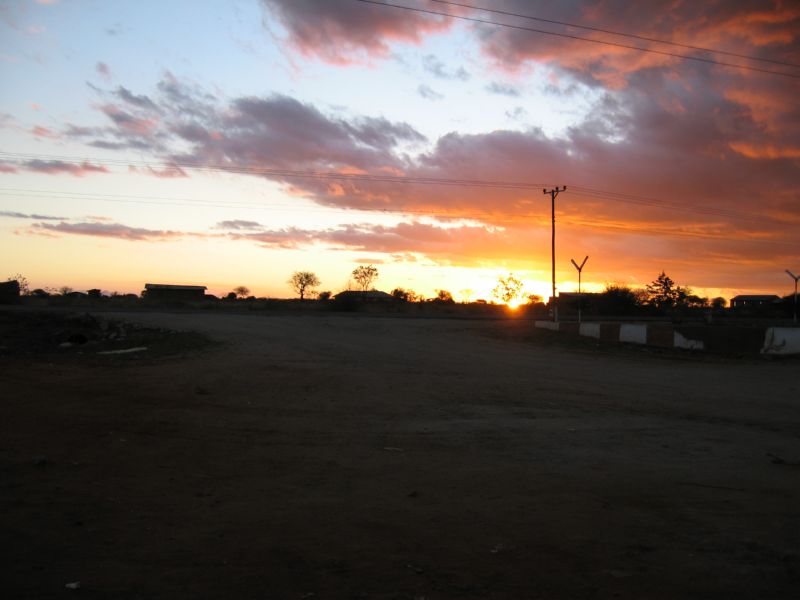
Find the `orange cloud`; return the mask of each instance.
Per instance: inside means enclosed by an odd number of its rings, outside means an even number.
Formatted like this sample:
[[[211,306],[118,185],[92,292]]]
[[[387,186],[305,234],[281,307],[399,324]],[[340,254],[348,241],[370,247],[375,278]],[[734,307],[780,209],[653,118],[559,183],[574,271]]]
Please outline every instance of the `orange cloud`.
[[[733,150],[746,157],[757,159],[779,159],[783,158],[794,159],[800,159],[800,146],[794,147],[780,147],[770,144],[759,145],[740,142],[734,142],[729,145]]]

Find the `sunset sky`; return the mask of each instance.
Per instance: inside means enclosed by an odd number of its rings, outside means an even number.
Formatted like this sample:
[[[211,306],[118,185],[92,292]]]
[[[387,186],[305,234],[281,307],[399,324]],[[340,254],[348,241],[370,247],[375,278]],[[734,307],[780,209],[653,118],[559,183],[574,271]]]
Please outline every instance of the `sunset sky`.
[[[499,276],[515,272],[531,293],[550,295],[550,201],[541,188],[567,185],[557,200],[557,269],[560,291],[575,291],[578,277],[569,260],[588,256],[583,288],[600,291],[608,282],[643,286],[664,269],[676,282],[709,296],[755,293],[790,294],[794,285],[783,269],[800,270],[800,3],[785,1],[465,1],[537,20],[427,0],[386,0],[391,4],[466,17],[461,19],[354,0],[242,0],[188,1],[19,0],[0,4],[0,277],[25,274],[32,287],[61,287],[138,293],[146,282],[206,285],[216,295],[245,284],[258,296],[291,297],[287,279],[297,269],[317,272],[324,290],[340,291],[357,264],[379,267],[378,289],[410,288],[429,296],[445,288],[457,297],[488,298]]]

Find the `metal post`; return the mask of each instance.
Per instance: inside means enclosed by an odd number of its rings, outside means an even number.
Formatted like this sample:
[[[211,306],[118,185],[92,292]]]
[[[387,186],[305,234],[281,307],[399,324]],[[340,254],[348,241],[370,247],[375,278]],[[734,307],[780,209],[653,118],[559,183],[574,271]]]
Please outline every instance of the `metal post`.
[[[579,279],[578,296],[578,322],[581,323],[581,309],[582,299],[581,282],[582,270],[587,261],[589,257],[587,254],[579,266],[572,258],[571,261],[573,265],[574,265],[578,272]]]
[[[555,199],[559,192],[567,190],[565,185],[561,189],[557,186],[549,190],[543,189],[544,194],[550,194],[551,198],[551,213],[552,219],[551,242],[552,281],[552,294],[553,316],[553,321],[558,321],[558,306],[556,296],[555,243]]]
[[[798,279],[800,279],[800,275],[798,276],[794,275],[792,272],[787,269],[786,272],[789,276],[793,278],[795,286],[794,287],[793,310],[793,322],[796,326],[797,322],[797,306],[798,284]]]

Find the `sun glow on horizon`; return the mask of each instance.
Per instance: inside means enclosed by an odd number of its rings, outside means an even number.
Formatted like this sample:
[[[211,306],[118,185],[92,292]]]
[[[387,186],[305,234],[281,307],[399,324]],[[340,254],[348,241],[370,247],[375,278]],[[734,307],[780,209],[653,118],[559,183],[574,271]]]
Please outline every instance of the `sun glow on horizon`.
[[[518,297],[511,300],[507,303],[506,302],[507,307],[511,310],[515,310],[521,306],[524,302],[524,300],[523,299]]]

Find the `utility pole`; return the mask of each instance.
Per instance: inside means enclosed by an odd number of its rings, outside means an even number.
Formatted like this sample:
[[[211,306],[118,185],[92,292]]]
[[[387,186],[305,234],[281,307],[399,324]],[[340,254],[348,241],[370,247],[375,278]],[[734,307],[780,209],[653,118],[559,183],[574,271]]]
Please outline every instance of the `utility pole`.
[[[560,188],[557,186],[549,190],[543,189],[543,194],[550,194],[551,198],[552,231],[551,240],[552,274],[552,293],[553,315],[553,321],[558,321],[558,306],[556,298],[556,275],[555,242],[555,197],[561,192],[566,190],[566,185]]]
[[[798,284],[798,279],[800,279],[800,276],[797,276],[787,269],[786,272],[793,279],[795,284],[794,289],[794,295],[793,302],[794,300],[793,311],[793,322],[796,326],[797,322],[797,306]]]
[[[571,259],[572,264],[574,265],[578,272],[579,281],[578,290],[578,322],[581,323],[581,305],[582,301],[581,282],[581,278],[582,270],[587,261],[589,257],[587,255],[579,266],[574,259]]]

